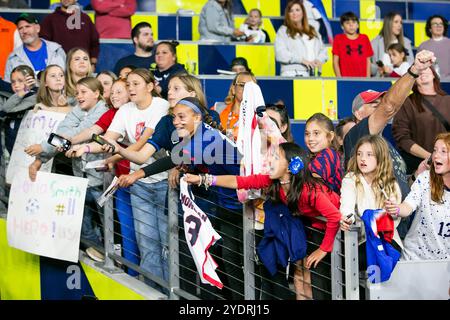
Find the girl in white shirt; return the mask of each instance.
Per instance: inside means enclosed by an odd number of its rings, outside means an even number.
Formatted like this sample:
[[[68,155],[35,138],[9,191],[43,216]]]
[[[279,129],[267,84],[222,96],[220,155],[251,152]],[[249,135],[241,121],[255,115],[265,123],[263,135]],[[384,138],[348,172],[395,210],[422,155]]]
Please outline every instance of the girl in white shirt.
[[[389,213],[394,216],[407,217],[414,211],[416,211],[411,227],[404,240],[404,249],[402,255],[403,260],[450,260],[450,133],[441,133],[436,138],[433,152],[431,157],[432,161],[429,171],[424,172],[418,176],[411,188],[411,191],[406,198],[403,203],[388,201],[386,203],[386,208]]]
[[[348,172],[342,181],[341,192],[341,203],[340,210],[343,216],[343,220],[341,223],[341,229],[348,230],[349,224],[355,220],[361,223],[361,217],[366,209],[375,209],[384,208],[384,203],[388,198],[397,203],[401,200],[401,191],[393,172],[393,168],[388,146],[384,138],[378,135],[369,135],[360,139],[355,148],[356,152],[349,161]],[[396,228],[400,221],[397,217],[394,221],[394,232],[393,239],[401,247],[401,241]],[[360,244],[365,242],[365,233],[363,227],[360,236]],[[352,218],[348,218],[351,214]]]

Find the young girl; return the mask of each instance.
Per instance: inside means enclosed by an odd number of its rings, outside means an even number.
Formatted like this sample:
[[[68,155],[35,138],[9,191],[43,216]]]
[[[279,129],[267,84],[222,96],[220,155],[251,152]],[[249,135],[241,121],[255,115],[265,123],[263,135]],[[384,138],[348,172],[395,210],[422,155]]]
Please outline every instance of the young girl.
[[[59,125],[56,131],[56,134],[69,138],[74,136],[86,128],[92,127],[95,122],[108,110],[102,96],[102,87],[99,81],[91,77],[87,77],[78,81],[76,87],[78,104],[65,118]],[[98,210],[96,203],[96,199],[101,195],[103,187],[103,173],[95,171],[94,169],[83,169],[83,162],[80,158],[72,160],[73,175],[80,177],[87,177],[89,181],[86,196],[86,208],[83,217],[81,235],[82,239],[86,241],[89,246],[103,247],[99,232],[93,221],[94,216]],[[29,167],[30,180],[34,181],[37,173],[43,162],[47,162],[58,153],[57,149],[45,141],[42,144],[43,150]],[[92,257],[98,261],[102,261],[102,255],[92,248],[88,248],[87,253],[93,253]],[[88,154],[85,161],[93,161],[101,159],[99,156]]]
[[[341,204],[340,208],[342,215],[341,230],[348,230],[351,223],[355,221],[362,224],[361,217],[366,209],[375,209],[384,208],[384,203],[387,199],[391,199],[396,203],[401,200],[401,193],[400,188],[394,176],[392,162],[390,158],[389,149],[385,140],[380,135],[369,135],[360,139],[355,148],[356,152],[350,160],[348,167],[348,172],[342,181],[341,194]],[[362,271],[367,269],[365,242],[365,232],[363,227],[359,236],[359,269]],[[396,228],[400,222],[400,218],[393,221],[393,230],[385,230],[385,239],[395,246],[396,244],[401,247],[402,243]],[[388,216],[383,217],[384,224],[392,226],[392,222]]]
[[[57,65],[50,65],[42,72],[40,84],[37,94],[37,103],[34,108],[34,111],[41,110],[65,113],[66,114],[71,112],[72,108],[68,104],[65,93],[65,78],[63,69]],[[46,140],[40,144],[30,145],[24,151],[31,156],[36,156],[42,152],[46,143]]]
[[[407,61],[406,56],[407,58],[407,52],[404,46],[399,43],[393,43],[388,48],[388,53],[391,61],[392,67],[388,66],[384,66],[381,71],[384,76],[390,77],[394,77],[399,78],[405,74],[410,66],[410,65]]]
[[[339,195],[343,173],[342,167],[340,163],[340,157],[337,151],[339,148],[335,137],[334,126],[331,120],[321,113],[316,113],[307,120],[304,135],[306,145],[311,154],[311,161],[308,167],[315,176],[323,179],[325,183],[335,192]]]
[[[90,75],[92,71],[89,53],[83,48],[75,47],[70,50],[67,54],[66,65],[66,74],[67,76],[66,91],[68,98],[69,104],[73,106],[73,102],[76,102],[75,95],[76,97],[76,85],[79,80]]]
[[[129,261],[139,265],[139,250],[136,243],[136,236],[133,221],[133,217],[131,205],[130,193],[128,188],[118,188],[115,194],[115,206],[120,224],[120,234],[122,237],[122,245],[123,257]],[[84,130],[69,140],[74,145],[91,140],[92,134],[102,134],[107,131],[120,107],[129,102],[129,97],[125,80],[119,79],[112,83],[110,97],[112,107],[100,117],[98,121],[91,127]],[[115,175],[118,177],[124,174],[128,174],[130,165],[128,160],[122,160],[117,163],[115,167]],[[136,276],[139,274],[135,271],[128,268],[128,274],[132,276]],[[66,152],[66,157],[72,157],[72,149]]]
[[[386,208],[388,213],[395,217],[407,217],[415,210],[415,216],[410,229],[407,234],[404,240],[404,248],[402,255],[402,260],[446,260],[450,259],[450,242],[448,239],[450,236],[450,133],[443,133],[436,136],[432,158],[432,162],[430,170],[424,172],[418,176],[404,202],[398,205],[399,201],[386,201]]]
[[[244,23],[240,26],[239,30],[245,33],[245,41],[253,43],[261,43],[270,42],[269,36],[265,30],[261,29],[262,21],[262,14],[260,10],[256,8],[251,9],[247,18]]]
[[[167,217],[165,213],[167,192],[167,173],[163,172],[148,178],[141,179],[130,187],[131,201],[137,242],[141,256],[140,267],[160,279],[168,280],[168,269],[167,252],[168,240]],[[155,90],[155,79],[149,70],[139,68],[132,71],[127,78],[127,86],[131,102],[124,105],[118,110],[104,137],[112,141],[123,139],[123,143],[127,145],[134,144],[142,136],[146,140],[154,133],[156,125],[168,111],[169,105],[167,101],[159,97]],[[101,145],[93,142],[85,145],[74,147],[74,154],[79,157],[86,153],[97,153],[104,152]],[[140,166],[134,163],[130,163],[130,170],[139,170]],[[149,285],[159,288],[157,284],[150,280],[146,281]],[[149,164],[153,162],[154,158],[147,158],[145,163]]]
[[[320,247],[313,251],[309,251],[309,255],[305,261],[305,266],[308,270],[312,266],[317,267],[318,263],[332,250],[335,237],[338,231],[341,214],[338,209],[339,205],[339,196],[324,185],[322,180],[313,177],[308,169],[298,169],[309,166],[303,151],[300,147],[292,143],[281,143],[271,162],[271,170],[270,175],[254,175],[245,177],[237,176],[213,176],[207,181],[212,181],[212,185],[235,189],[248,189],[253,188],[260,189],[267,188],[267,194],[270,201],[275,204],[280,203],[287,206],[292,215],[301,215],[311,219],[312,226],[324,231],[324,235],[318,235],[316,240],[322,241]],[[201,177],[187,174],[185,179],[188,183],[199,184]],[[312,279],[314,299],[321,295],[315,289],[320,281],[313,274]],[[327,219],[326,223],[315,218],[322,215]],[[275,213],[266,210],[266,215]]]
[[[99,73],[98,73],[96,77],[100,82],[102,85],[104,92],[104,98],[107,103],[108,106],[112,106],[111,103],[110,97],[112,84],[117,78],[117,76],[111,71],[103,71]]]
[[[6,112],[7,114],[4,124],[5,130],[5,140],[6,148],[11,155],[12,151],[20,125],[22,119],[27,110],[33,107],[36,103],[36,93],[37,89],[34,87],[36,83],[35,77],[33,69],[26,65],[22,65],[13,69],[11,73],[11,87],[14,93],[14,94],[7,99],[0,100],[0,112]]]

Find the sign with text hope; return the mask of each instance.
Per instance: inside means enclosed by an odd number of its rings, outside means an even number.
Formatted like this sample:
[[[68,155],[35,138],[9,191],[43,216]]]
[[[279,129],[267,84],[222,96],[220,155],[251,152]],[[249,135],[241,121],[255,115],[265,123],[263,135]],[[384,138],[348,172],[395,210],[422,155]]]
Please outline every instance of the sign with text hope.
[[[34,144],[39,144],[48,139],[50,133],[55,132],[60,122],[65,118],[66,114],[57,112],[43,111],[41,110],[37,112],[28,111],[21,122],[17,136],[10,159],[6,175],[6,183],[11,184],[14,176],[20,169],[24,168],[28,170],[28,166],[33,162],[35,158],[26,154],[24,150],[25,148]],[[52,167],[53,160],[51,160],[46,163],[43,163],[40,170],[46,172],[50,172]]]
[[[85,199],[88,179],[38,171],[36,181],[32,182],[29,178],[27,170],[19,170],[14,177],[10,192],[7,220],[7,234],[9,246],[38,255],[74,262],[78,262],[81,230]]]

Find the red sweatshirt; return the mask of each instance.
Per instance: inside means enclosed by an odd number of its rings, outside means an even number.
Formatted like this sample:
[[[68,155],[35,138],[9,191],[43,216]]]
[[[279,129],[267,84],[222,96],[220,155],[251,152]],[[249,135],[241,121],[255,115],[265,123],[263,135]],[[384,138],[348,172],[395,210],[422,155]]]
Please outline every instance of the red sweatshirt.
[[[79,24],[76,18],[58,8],[54,12],[45,17],[41,24],[40,36],[45,39],[59,43],[62,46],[66,53],[71,49],[75,47],[81,47],[87,50],[91,58],[98,58],[99,52],[99,36],[97,31],[89,16],[85,13],[81,12]]]
[[[131,16],[136,12],[136,0],[91,0],[91,5],[96,13],[96,20],[95,24],[98,32],[100,34],[100,38],[110,38],[129,39],[131,35]]]
[[[320,249],[326,252],[332,252],[334,241],[336,235],[339,230],[339,223],[341,218],[341,214],[338,208],[340,207],[340,197],[334,191],[325,191],[318,187],[312,190],[309,186],[305,185],[304,184],[301,196],[298,200],[298,208],[301,214],[310,218],[312,218],[312,227],[322,230],[325,230],[325,234]],[[238,176],[237,179],[238,189],[260,189],[269,187],[272,183],[272,179],[270,179],[269,175],[253,175],[245,177]],[[283,203],[287,205],[287,199],[284,190],[280,187],[280,198]],[[326,217],[327,223],[314,218],[319,216]]]

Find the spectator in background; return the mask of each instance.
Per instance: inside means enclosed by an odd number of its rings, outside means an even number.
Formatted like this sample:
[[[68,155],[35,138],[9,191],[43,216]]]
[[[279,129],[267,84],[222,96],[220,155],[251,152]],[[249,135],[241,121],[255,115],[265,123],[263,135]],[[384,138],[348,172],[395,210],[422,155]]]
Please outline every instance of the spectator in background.
[[[270,42],[270,38],[267,32],[263,29],[261,29],[262,21],[262,13],[259,9],[255,8],[250,10],[247,18],[244,23],[240,26],[239,30],[245,33],[245,41],[253,43],[264,43]]]
[[[403,106],[395,116],[393,120],[392,129],[392,133],[401,154],[405,160],[407,167],[407,173],[410,174],[419,166],[420,162],[430,157],[433,150],[435,137],[440,133],[446,132],[449,130],[435,114],[430,109],[425,102],[427,101],[439,112],[446,121],[450,124],[450,97],[441,87],[439,78],[433,68],[427,68],[416,81],[412,89],[413,93],[405,100]]]
[[[308,77],[312,74],[313,76],[315,70],[321,70],[321,65],[327,61],[327,54],[320,35],[314,28],[309,25],[302,2],[298,0],[292,0],[286,5],[284,23],[278,30],[275,42],[275,47],[276,61],[281,63],[281,76],[293,77],[298,76]]]
[[[240,107],[243,97],[245,83],[252,81],[255,83],[257,82],[253,74],[249,72],[242,72],[237,74],[232,83],[229,90],[228,95],[225,100],[226,108],[221,111],[220,115],[221,127],[225,130],[227,137],[233,141],[236,141],[239,129],[239,121]]]
[[[153,54],[153,47],[154,43],[153,34],[152,28],[150,24],[146,22],[140,22],[132,29],[131,34],[131,39],[135,47],[135,51],[134,54],[121,58],[116,64],[114,71],[116,75],[120,74],[121,69],[126,66],[133,66],[136,68],[142,68],[149,69],[151,65],[156,61]]]
[[[156,69],[152,70],[155,78],[158,84],[155,88],[158,93],[165,99],[167,99],[168,89],[168,85],[170,76],[177,73],[187,73],[183,65],[177,63],[176,48],[179,42],[175,42],[161,41],[155,48],[155,55]]]
[[[5,67],[7,59],[9,55],[15,48],[21,44],[20,36],[18,36],[18,39],[14,36],[19,34],[16,32],[17,28],[15,24],[11,21],[7,20],[0,16],[0,43],[2,44],[0,47],[0,78],[4,78]]]
[[[382,29],[377,37],[371,42],[374,53],[372,58],[371,71],[372,76],[376,76],[378,69],[377,61],[381,61],[386,66],[392,67],[389,55],[387,49],[391,43],[400,43],[405,47],[408,53],[407,56],[407,62],[411,65],[414,61],[414,55],[412,49],[411,42],[408,38],[404,37],[402,23],[402,18],[400,14],[395,12],[392,12],[385,15]]]
[[[438,73],[441,79],[450,77],[450,40],[447,36],[448,26],[448,22],[446,18],[442,16],[438,15],[434,15],[427,19],[425,30],[427,36],[431,39],[424,42],[418,47],[418,52],[425,49],[434,52],[437,60],[436,62],[439,67],[439,71]]]
[[[131,32],[131,16],[136,12],[136,0],[91,0],[91,5],[95,12],[95,25],[100,36],[100,38],[112,38],[127,39]]]
[[[242,72],[251,72],[251,70],[248,65],[248,63],[246,59],[242,57],[237,57],[233,59],[231,63],[231,71],[237,73],[235,74]]]
[[[344,33],[336,35],[333,42],[333,66],[336,77],[370,77],[370,58],[373,54],[371,43],[366,35],[358,33],[359,23],[358,17],[352,12],[345,12],[340,18],[340,23]]]
[[[350,116],[352,117],[347,117],[340,120],[336,126],[335,129],[336,135],[336,139],[338,143],[339,147],[339,151],[341,155],[343,157],[344,152],[343,146],[344,144],[344,140],[346,135],[350,130],[356,124],[356,120],[354,116]],[[341,164],[343,164],[345,160],[341,156]]]
[[[12,8],[17,9],[15,8],[22,9],[28,9],[29,7],[26,0],[0,0],[0,7]]]
[[[103,96],[108,107],[112,106],[110,98],[111,92],[111,88],[117,77],[112,71],[103,71],[99,73],[98,73],[96,77],[100,82],[102,84],[103,90]]]
[[[82,48],[72,48],[68,53],[67,57],[66,66],[66,74],[67,80],[66,87],[66,92],[69,99],[69,104],[73,106],[76,104],[75,98],[76,94],[76,84],[79,80],[83,78],[91,75],[92,69],[88,52]]]
[[[232,0],[209,0],[202,9],[200,16],[198,29],[200,34],[200,40],[213,40],[223,42],[227,42],[231,41],[233,37],[239,37],[245,35],[243,31],[234,28],[234,25],[232,15]]]
[[[46,16],[42,22],[40,34],[42,38],[59,43],[67,54],[73,47],[80,47],[85,49],[89,54],[91,63],[94,70],[99,53],[99,36],[97,31],[89,16],[86,13],[82,12],[80,7],[76,5],[77,0],[61,0],[61,6],[56,8],[54,12]]]
[[[40,26],[38,20],[32,15],[27,13],[23,13],[16,19],[16,25],[19,31],[20,38],[24,44],[17,48],[9,55],[6,65],[5,72],[5,80],[10,82],[10,75],[12,70],[19,65],[27,65],[31,67],[35,74],[45,69],[48,65],[55,64],[65,68],[66,55],[62,47],[57,43],[39,38]]]
[[[118,73],[119,78],[127,80],[126,79],[127,77],[129,73],[130,73],[137,68],[136,67],[131,65],[125,65],[127,66],[123,66],[119,71],[119,75]]]
[[[399,78],[405,74],[410,66],[406,59],[407,52],[405,48],[399,43],[393,43],[388,48],[388,52],[390,59],[392,67],[386,66],[379,67],[379,71],[382,76],[393,77]]]

